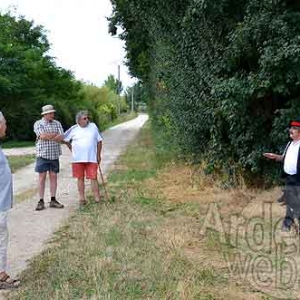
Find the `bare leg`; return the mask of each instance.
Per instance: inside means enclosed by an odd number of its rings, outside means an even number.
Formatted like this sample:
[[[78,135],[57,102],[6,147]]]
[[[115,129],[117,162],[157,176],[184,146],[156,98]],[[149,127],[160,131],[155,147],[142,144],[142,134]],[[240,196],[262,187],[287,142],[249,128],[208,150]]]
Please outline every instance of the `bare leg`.
[[[81,201],[85,201],[85,191],[84,178],[78,178],[77,180],[77,184],[80,200]]]
[[[45,172],[43,173],[39,173],[39,193],[40,199],[44,199],[45,187],[45,182],[47,173]]]
[[[53,172],[50,171],[49,173],[50,181],[50,191],[51,197],[55,197],[56,196],[57,186],[57,174]]]
[[[96,202],[99,202],[100,200],[99,186],[98,183],[97,179],[91,179],[91,185],[93,194]]]

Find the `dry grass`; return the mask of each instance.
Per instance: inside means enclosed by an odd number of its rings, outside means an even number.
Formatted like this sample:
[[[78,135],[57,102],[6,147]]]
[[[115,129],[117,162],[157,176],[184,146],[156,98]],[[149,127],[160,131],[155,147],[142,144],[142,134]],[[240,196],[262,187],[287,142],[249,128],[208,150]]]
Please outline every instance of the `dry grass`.
[[[24,155],[20,156],[9,156],[7,157],[12,171],[12,173],[14,173],[19,169],[24,167],[34,162],[35,160],[35,156],[33,155]]]
[[[157,237],[157,241],[161,242],[161,246],[172,250],[177,249],[189,260],[206,268],[212,268],[228,274],[228,263],[234,264],[236,256],[240,255],[242,261],[250,254],[252,259],[249,264],[250,272],[233,274],[228,284],[232,287],[232,282],[236,282],[239,287],[233,286],[234,294],[246,299],[258,299],[275,296],[287,299],[298,299],[300,289],[295,279],[294,285],[288,285],[283,282],[277,283],[279,276],[274,266],[281,266],[282,262],[287,262],[284,269],[280,270],[282,278],[299,277],[297,267],[300,262],[299,252],[300,254],[299,239],[295,232],[285,234],[280,232],[281,220],[285,213],[285,208],[278,205],[276,200],[282,192],[278,187],[267,191],[257,190],[249,190],[243,186],[239,188],[225,190],[220,188],[220,183],[212,177],[204,177],[199,169],[184,165],[177,165],[171,164],[159,172],[156,178],[148,179],[145,185],[146,196],[161,199],[184,206],[199,204],[199,212],[202,217],[194,219],[179,215],[165,223],[164,227]],[[223,232],[207,231],[204,237],[198,238],[207,212],[212,203],[217,203],[218,211],[224,230],[226,241],[222,243],[220,237]],[[231,229],[232,216],[236,216],[243,221],[236,232]],[[261,265],[253,265],[257,260],[265,264],[265,270],[261,269]],[[264,286],[263,280],[268,280],[275,284],[268,286]],[[260,283],[254,277],[258,274],[263,279]],[[238,244],[229,243],[238,238]],[[214,296],[218,294],[217,290],[212,289]],[[266,295],[265,297],[257,291],[263,291]],[[262,240],[261,244],[257,243],[257,238]],[[228,257],[232,257],[234,261],[228,261]],[[253,231],[256,225],[259,230]],[[279,245],[282,250],[278,253]]]
[[[38,192],[37,188],[32,188],[34,189],[29,189],[24,192],[21,193],[14,196],[14,200],[16,203],[28,200],[29,199],[31,199],[36,196],[37,192]]]

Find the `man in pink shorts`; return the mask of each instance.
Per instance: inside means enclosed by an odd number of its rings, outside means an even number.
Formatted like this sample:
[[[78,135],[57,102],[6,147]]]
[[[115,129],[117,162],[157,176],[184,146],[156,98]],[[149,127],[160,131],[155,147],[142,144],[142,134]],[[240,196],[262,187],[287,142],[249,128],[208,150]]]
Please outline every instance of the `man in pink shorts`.
[[[96,202],[100,202],[100,196],[97,175],[98,166],[101,161],[102,138],[95,123],[89,122],[88,113],[87,111],[79,111],[76,116],[76,124],[64,133],[64,141],[71,143],[72,159],[72,167],[73,177],[77,179],[77,183],[81,205],[83,205],[87,203],[85,196],[85,188],[84,177],[91,180],[92,191]]]

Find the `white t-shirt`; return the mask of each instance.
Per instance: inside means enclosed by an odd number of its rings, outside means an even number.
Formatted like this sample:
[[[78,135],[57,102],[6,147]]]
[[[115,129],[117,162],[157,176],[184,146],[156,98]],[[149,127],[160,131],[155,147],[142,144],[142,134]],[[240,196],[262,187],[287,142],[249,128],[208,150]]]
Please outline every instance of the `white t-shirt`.
[[[64,137],[64,141],[68,142],[72,141],[72,162],[92,162],[97,163],[97,146],[98,142],[102,141],[102,138],[97,127],[95,123],[89,123],[86,127],[82,127],[78,124],[73,126],[65,132]]]
[[[298,154],[300,145],[300,141],[296,141],[298,142],[291,142],[286,152],[284,162],[284,171],[286,174],[293,175],[297,174],[297,168]]]

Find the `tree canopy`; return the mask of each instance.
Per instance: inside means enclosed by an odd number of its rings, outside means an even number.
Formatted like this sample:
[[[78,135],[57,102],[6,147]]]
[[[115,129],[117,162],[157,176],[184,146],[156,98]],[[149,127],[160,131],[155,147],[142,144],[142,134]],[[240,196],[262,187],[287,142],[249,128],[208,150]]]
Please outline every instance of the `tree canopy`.
[[[47,53],[49,49],[49,44],[43,28],[40,26],[34,26],[33,22],[22,18],[17,18],[8,14],[0,15],[0,79],[1,109],[7,118],[9,125],[9,136],[15,139],[27,139],[35,137],[32,130],[33,119],[37,119],[40,115],[41,106],[50,103],[56,106],[58,114],[64,125],[70,124],[73,121],[74,109],[81,99],[79,92],[81,88],[81,84],[75,80],[73,75],[70,71],[57,67],[54,61]]]
[[[107,79],[104,82],[104,86],[105,86],[115,93],[118,94],[120,94],[123,90],[123,86],[122,82],[118,80],[118,79],[113,76],[115,75],[109,75]]]
[[[35,136],[33,130],[33,123],[40,118],[41,107],[46,104],[53,104],[57,112],[57,116],[65,129],[74,124],[74,117],[79,109],[88,109],[95,122],[102,128],[110,121],[116,118],[118,113],[117,109],[120,105],[116,89],[112,87],[106,89],[86,84],[75,79],[73,73],[56,65],[54,58],[50,57],[48,53],[50,47],[44,27],[34,25],[33,21],[27,20],[23,17],[16,17],[8,14],[0,14],[0,109],[6,117],[8,124],[8,138],[18,140],[33,140]],[[120,111],[126,110],[128,106],[124,102]],[[111,84],[112,78],[108,77],[107,82]]]

